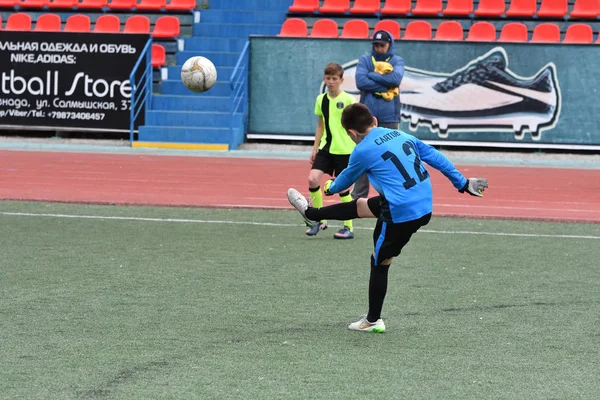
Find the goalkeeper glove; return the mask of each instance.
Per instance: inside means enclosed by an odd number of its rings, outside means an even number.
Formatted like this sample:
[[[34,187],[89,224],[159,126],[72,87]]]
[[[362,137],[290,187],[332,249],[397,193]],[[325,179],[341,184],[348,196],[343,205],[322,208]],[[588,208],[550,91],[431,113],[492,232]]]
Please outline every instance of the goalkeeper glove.
[[[468,178],[467,182],[463,188],[458,191],[463,194],[465,191],[471,195],[479,197],[483,197],[483,191],[488,187],[488,183],[487,179],[483,178]]]
[[[323,187],[324,193],[327,196],[331,196],[334,194],[329,191],[330,187],[334,180],[335,179],[330,179],[326,181]]]

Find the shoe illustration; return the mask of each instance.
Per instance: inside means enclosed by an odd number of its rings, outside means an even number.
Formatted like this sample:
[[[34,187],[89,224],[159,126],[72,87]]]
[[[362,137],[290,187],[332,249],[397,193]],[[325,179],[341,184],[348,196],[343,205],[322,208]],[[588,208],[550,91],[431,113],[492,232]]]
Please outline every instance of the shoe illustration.
[[[421,125],[427,126],[441,137],[447,137],[449,131],[512,131],[517,139],[522,139],[526,130],[530,131],[534,139],[540,139],[542,131],[552,128],[556,125],[560,111],[560,91],[556,76],[556,69],[553,63],[547,64],[532,77],[526,78],[517,75],[508,69],[507,55],[503,48],[497,47],[451,74],[439,74],[407,68],[401,87],[402,119],[409,122],[411,130],[415,130]]]

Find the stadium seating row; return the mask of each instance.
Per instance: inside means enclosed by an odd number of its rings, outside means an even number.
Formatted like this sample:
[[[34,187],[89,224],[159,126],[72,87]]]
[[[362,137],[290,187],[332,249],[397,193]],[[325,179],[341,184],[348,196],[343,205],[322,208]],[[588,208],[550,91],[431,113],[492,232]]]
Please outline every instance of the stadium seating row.
[[[103,15],[98,17],[92,31],[90,16],[79,14],[69,16],[65,24],[64,29],[61,29],[62,22],[60,16],[56,14],[44,14],[39,16],[35,25],[34,31],[94,32],[99,33],[121,33],[121,21],[119,17],[114,15]],[[173,16],[163,16],[158,18],[152,30],[148,17],[141,15],[135,15],[128,18],[125,23],[123,33],[150,34],[155,38],[177,38],[180,34],[180,24],[179,19]],[[32,31],[32,18],[28,13],[13,13],[8,17],[4,30],[11,31]],[[0,31],[2,28],[2,21],[0,15]]]
[[[527,17],[560,18],[566,17],[582,19],[597,18],[600,14],[600,2],[596,0],[575,0],[573,9],[568,14],[568,0],[541,0],[541,4],[538,10],[536,0],[510,0],[507,10],[505,0],[480,0],[475,10],[473,0],[448,0],[444,9],[441,0],[416,0],[415,7],[411,5],[412,0],[386,0],[384,7],[380,8],[380,0],[356,0],[351,8],[349,0],[325,0],[323,5],[319,8],[319,0],[296,0],[289,8],[289,13],[317,13],[326,14],[330,13],[337,14],[389,15],[438,16],[468,16],[472,15],[486,17]]]
[[[139,0],[121,0],[84,0],[0,0],[0,8],[37,9],[64,9],[75,10],[102,9],[128,11],[191,11],[196,8],[196,0],[170,0],[169,4],[166,0]]]
[[[465,40],[463,26],[458,21],[444,21],[438,27],[434,38],[431,25],[426,21],[412,21],[408,23],[402,37],[400,24],[393,20],[381,20],[375,26],[374,31],[385,29],[392,34],[395,39],[412,40],[422,40],[481,41],[492,42],[496,41],[509,42],[520,42],[557,43],[561,42],[561,33],[558,25],[551,23],[542,23],[535,26],[531,39],[530,39],[526,24],[516,22],[504,24],[498,38],[496,28],[492,23],[485,21],[478,21],[471,26]],[[306,22],[298,18],[289,18],[284,23],[278,36],[287,37],[338,38],[369,39],[369,26],[366,21],[359,19],[349,20],[344,25],[340,36],[337,23],[330,19],[320,19],[315,22],[309,36]],[[579,23],[568,26],[562,43],[580,43],[584,44],[593,43],[593,32],[591,26]],[[600,39],[595,43],[600,43]]]

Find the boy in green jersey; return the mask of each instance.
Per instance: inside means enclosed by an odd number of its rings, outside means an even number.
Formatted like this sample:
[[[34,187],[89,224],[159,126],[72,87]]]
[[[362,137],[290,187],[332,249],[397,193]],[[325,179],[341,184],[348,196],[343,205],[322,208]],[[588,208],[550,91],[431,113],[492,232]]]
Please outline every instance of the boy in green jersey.
[[[343,81],[343,68],[339,64],[330,63],[325,67],[323,79],[328,91],[320,95],[316,98],[315,113],[318,118],[314,144],[310,159],[312,166],[308,178],[310,196],[313,207],[320,208],[323,204],[323,196],[320,184],[321,178],[325,173],[333,177],[338,176],[348,165],[349,157],[356,145],[346,132],[341,123],[342,112],[347,105],[356,103],[355,97],[345,92],[340,88]],[[354,239],[352,220],[344,221],[344,227],[333,236],[337,239]],[[306,235],[315,236],[319,231],[327,228],[327,221],[323,220],[307,230]],[[349,191],[345,191],[339,194],[342,202],[351,202],[352,198]]]

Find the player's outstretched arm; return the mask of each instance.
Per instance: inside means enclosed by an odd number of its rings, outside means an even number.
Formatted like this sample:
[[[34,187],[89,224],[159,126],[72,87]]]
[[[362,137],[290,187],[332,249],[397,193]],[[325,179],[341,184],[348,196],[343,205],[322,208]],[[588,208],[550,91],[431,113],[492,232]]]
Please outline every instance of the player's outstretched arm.
[[[448,159],[440,152],[431,146],[426,144],[415,138],[420,157],[423,161],[442,172],[453,184],[458,190],[461,193],[467,192],[471,195],[479,197],[483,197],[483,192],[488,186],[488,181],[484,178],[472,178],[466,179],[455,167],[452,162]]]

